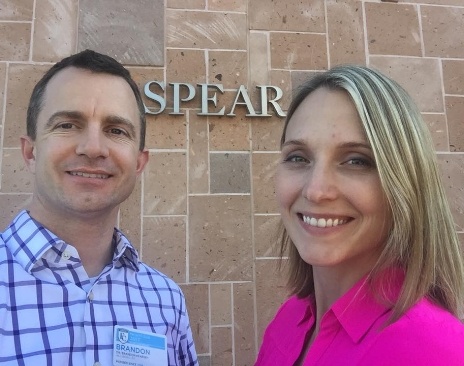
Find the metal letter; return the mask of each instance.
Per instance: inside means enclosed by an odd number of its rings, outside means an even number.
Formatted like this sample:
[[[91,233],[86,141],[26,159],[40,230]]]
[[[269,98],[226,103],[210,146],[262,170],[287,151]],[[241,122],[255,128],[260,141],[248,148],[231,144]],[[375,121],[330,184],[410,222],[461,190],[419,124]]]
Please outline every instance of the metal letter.
[[[255,111],[252,104],[248,94],[247,90],[244,85],[241,85],[237,92],[235,100],[230,111],[227,115],[228,116],[235,116],[234,111],[237,104],[246,105],[247,109],[249,113],[245,115],[248,116],[258,116]],[[240,95],[241,95],[244,101],[245,102],[238,102],[238,99]]]
[[[277,101],[281,99],[283,95],[281,88],[274,86],[268,86],[265,85],[261,86],[255,86],[260,89],[261,99],[261,109],[262,107],[261,114],[258,116],[264,117],[271,116],[271,114],[268,114],[268,103],[270,103],[274,108],[277,114],[281,117],[285,117],[285,115]],[[268,95],[266,90],[271,89],[275,90],[276,95],[274,99],[268,100]]]
[[[197,84],[202,87],[201,88],[201,98],[202,102],[201,107],[201,113],[198,113],[198,115],[207,116],[220,115],[224,115],[224,113],[225,107],[221,107],[223,108],[218,112],[208,112],[208,103],[209,101],[213,102],[214,107],[218,106],[217,105],[217,96],[215,92],[212,97],[208,97],[208,88],[211,87],[215,88],[221,92],[222,95],[224,91],[222,84]]]
[[[166,102],[164,98],[150,90],[150,86],[153,84],[157,84],[163,91],[164,93],[165,89],[165,85],[164,82],[152,81],[150,81],[145,84],[144,89],[144,93],[146,97],[159,103],[160,107],[158,111],[153,111],[150,106],[150,108],[149,108],[145,105],[144,104],[145,109],[145,113],[150,114],[156,115],[162,113],[164,110],[166,106]]]
[[[185,102],[189,101],[193,99],[195,95],[195,89],[191,84],[185,83],[170,83],[168,84],[173,86],[173,112],[172,112],[168,114],[175,115],[181,115],[185,114],[180,112],[180,101]],[[180,99],[180,86],[182,85],[187,87],[189,92],[188,96],[186,98]]]

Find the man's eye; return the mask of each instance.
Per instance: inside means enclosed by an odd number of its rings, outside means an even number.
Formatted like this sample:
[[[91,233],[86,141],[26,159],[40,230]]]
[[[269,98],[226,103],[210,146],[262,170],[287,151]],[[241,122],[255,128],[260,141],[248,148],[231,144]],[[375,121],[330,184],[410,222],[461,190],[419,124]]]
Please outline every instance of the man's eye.
[[[71,123],[62,123],[58,125],[57,128],[64,129],[71,129],[75,126]]]
[[[120,135],[127,135],[127,133],[123,130],[119,128],[111,128],[110,131],[111,134]]]

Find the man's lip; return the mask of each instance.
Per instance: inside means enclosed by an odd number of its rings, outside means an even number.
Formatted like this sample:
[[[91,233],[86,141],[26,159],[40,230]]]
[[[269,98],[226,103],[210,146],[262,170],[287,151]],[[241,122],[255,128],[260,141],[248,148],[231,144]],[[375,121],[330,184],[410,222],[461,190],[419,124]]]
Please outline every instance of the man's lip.
[[[111,177],[113,175],[105,171],[99,170],[91,170],[85,169],[79,170],[81,169],[74,169],[76,170],[71,170],[67,171],[67,173],[73,176],[88,178],[107,179]]]

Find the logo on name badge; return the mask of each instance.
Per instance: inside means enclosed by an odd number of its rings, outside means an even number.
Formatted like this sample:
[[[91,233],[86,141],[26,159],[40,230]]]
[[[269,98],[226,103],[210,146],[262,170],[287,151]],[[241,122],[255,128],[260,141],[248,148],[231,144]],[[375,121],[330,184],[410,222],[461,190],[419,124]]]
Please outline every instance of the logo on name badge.
[[[129,338],[129,331],[123,328],[119,328],[118,331],[118,339],[121,343],[126,344]]]

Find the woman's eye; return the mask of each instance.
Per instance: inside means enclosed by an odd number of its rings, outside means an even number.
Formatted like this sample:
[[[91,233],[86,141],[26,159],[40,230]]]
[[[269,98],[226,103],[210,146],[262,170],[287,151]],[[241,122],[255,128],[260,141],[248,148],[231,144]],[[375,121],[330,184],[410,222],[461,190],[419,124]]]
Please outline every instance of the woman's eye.
[[[350,165],[359,166],[363,167],[363,166],[367,167],[371,167],[374,165],[371,161],[371,160],[364,158],[352,158],[348,160],[347,160],[346,164]]]
[[[284,162],[301,163],[306,163],[307,161],[307,159],[301,156],[295,155],[290,155],[284,159]]]

